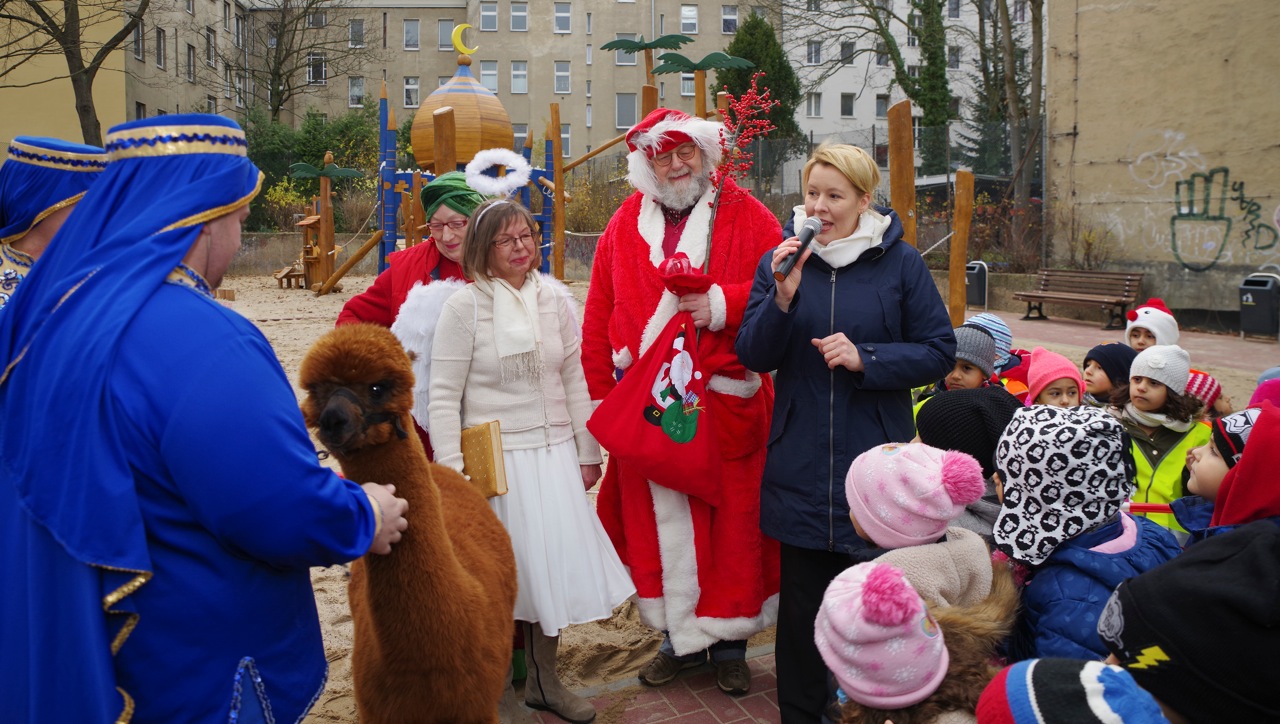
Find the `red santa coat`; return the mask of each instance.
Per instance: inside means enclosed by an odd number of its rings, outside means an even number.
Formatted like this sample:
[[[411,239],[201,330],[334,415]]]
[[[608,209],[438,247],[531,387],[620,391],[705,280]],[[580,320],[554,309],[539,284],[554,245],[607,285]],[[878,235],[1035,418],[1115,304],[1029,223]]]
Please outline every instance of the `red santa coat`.
[[[677,654],[698,651],[719,640],[744,639],[776,622],[779,581],[778,543],[759,532],[760,485],[773,398],[772,380],[743,368],[733,348],[759,258],[782,240],[778,222],[769,210],[729,179],[721,200],[707,273],[716,281],[709,292],[712,323],[702,331],[698,349],[709,375],[708,411],[718,428],[723,465],[721,505],[712,508],[700,500],[650,483],[611,460],[597,500],[599,516],[637,587],[641,617],[650,626],[668,631]],[[677,309],[678,299],[665,289],[656,269],[663,259],[664,216],[655,200],[638,192],[625,200],[598,242],[584,315],[582,359],[592,400],[602,400],[615,386],[615,369],[624,371],[647,350]],[[675,251],[686,253],[695,267],[703,266],[712,190],[689,215]]]

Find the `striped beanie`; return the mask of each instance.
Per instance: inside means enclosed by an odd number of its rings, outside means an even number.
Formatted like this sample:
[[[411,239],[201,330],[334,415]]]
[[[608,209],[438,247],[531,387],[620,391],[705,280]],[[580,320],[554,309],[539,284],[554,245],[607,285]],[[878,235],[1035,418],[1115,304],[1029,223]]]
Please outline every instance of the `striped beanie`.
[[[1152,695],[1140,688],[1129,673],[1121,667],[1094,661],[1047,658],[1027,660],[1002,669],[984,690],[977,704],[976,717],[979,724],[1080,724],[1090,722],[1124,722],[1128,724],[1154,724],[1167,721]]]
[[[984,329],[991,335],[995,342],[996,354],[995,367],[997,372],[1002,371],[1011,359],[1012,333],[1008,325],[1001,318],[994,314],[986,312],[976,315],[966,320],[966,324],[978,326]]]
[[[1212,376],[1205,372],[1193,369],[1190,373],[1185,392],[1202,402],[1207,410],[1213,406],[1220,396],[1222,389],[1220,383]]]

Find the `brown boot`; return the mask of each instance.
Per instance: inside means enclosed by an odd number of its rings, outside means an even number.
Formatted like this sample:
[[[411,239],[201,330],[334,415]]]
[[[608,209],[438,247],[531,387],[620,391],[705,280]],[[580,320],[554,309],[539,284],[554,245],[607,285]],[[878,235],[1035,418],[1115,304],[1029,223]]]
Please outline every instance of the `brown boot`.
[[[561,718],[574,724],[587,724],[595,719],[596,713],[592,704],[587,700],[568,691],[560,681],[555,669],[559,638],[544,635],[539,623],[525,624],[525,633],[527,676],[525,686],[525,702],[530,708],[552,712]]]
[[[499,704],[499,718],[500,724],[534,724],[533,714],[521,704],[515,693],[512,683],[512,672],[509,668],[506,686]]]

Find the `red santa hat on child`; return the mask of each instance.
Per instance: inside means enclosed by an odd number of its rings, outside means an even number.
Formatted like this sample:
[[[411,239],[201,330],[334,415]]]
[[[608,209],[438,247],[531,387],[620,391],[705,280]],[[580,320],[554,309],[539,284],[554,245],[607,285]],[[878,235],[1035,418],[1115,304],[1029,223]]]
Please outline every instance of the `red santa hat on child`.
[[[624,139],[630,152],[628,156],[629,170],[628,178],[634,187],[651,196],[657,188],[655,178],[650,160],[656,156],[672,151],[681,145],[691,142],[697,145],[703,154],[703,169],[708,171],[719,165],[722,157],[721,139],[723,132],[723,124],[695,117],[675,109],[657,108],[628,131]]]
[[[1157,345],[1172,345],[1177,344],[1180,335],[1177,321],[1172,312],[1160,298],[1151,298],[1126,314],[1128,320],[1125,332],[1126,343],[1132,328],[1145,328],[1155,336]]]

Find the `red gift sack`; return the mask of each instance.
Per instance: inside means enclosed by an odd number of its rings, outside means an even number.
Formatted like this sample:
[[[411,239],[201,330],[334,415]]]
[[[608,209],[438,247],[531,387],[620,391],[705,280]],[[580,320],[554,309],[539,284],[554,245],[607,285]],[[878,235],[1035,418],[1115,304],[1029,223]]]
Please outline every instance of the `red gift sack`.
[[[601,403],[587,423],[588,429],[608,453],[656,484],[699,498],[713,506],[720,502],[720,459],[716,433],[707,409],[706,388],[710,376],[700,364],[697,348],[697,333],[691,313],[677,312],[643,355]],[[668,289],[678,296],[691,293],[706,293],[712,279],[694,270],[682,252],[664,261],[659,270]]]

